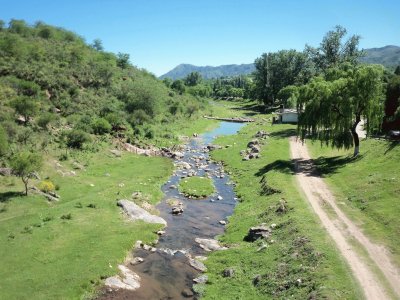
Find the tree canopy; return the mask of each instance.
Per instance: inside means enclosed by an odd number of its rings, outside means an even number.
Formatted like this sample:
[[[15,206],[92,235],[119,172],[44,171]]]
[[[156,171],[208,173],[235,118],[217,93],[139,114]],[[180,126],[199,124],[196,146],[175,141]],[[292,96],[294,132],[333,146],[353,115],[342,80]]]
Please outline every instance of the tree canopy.
[[[363,65],[357,66],[345,65],[340,68],[328,69],[326,78],[321,76],[312,79],[310,83],[299,88],[298,91],[299,95],[297,105],[301,112],[299,123],[299,132],[302,139],[309,135],[314,139],[318,139],[333,146],[350,148],[354,144],[354,156],[358,155],[359,151],[359,139],[356,129],[361,120],[365,121],[365,130],[369,135],[380,128],[383,112],[383,67],[376,65]]]

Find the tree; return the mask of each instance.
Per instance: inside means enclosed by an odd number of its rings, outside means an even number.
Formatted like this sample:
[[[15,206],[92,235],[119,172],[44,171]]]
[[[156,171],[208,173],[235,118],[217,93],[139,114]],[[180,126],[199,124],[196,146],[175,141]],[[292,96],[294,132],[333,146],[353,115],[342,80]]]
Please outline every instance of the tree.
[[[66,136],[66,145],[71,148],[82,149],[83,144],[90,141],[91,140],[89,135],[85,132],[84,131],[75,129],[75,130],[70,131]]]
[[[185,84],[188,86],[195,86],[201,82],[202,81],[202,77],[200,73],[198,72],[192,72],[186,76],[184,80]]]
[[[130,55],[126,53],[121,53],[120,51],[117,55],[117,66],[123,69],[126,69],[129,65],[129,61]]]
[[[24,117],[24,124],[27,125],[31,117],[33,117],[38,112],[39,106],[38,102],[33,98],[26,96],[20,96],[13,101],[12,104],[16,112]]]
[[[366,132],[369,134],[378,130],[381,124],[383,112],[383,78],[384,70],[382,66],[376,65],[364,65],[355,67],[350,65],[344,65],[340,70],[336,69],[327,70],[329,74],[328,79],[321,77],[317,77],[308,84],[299,88],[298,106],[301,110],[298,127],[303,141],[308,134],[314,139],[319,139],[336,147],[344,147],[348,148],[354,144],[354,156],[357,156],[359,152],[359,139],[356,129],[361,120],[364,120],[366,125]]]
[[[104,49],[103,45],[101,40],[97,38],[97,39],[94,40],[92,45],[91,45],[95,50],[99,51],[103,51]],[[129,57],[128,58],[129,60]]]
[[[307,45],[305,51],[314,63],[319,73],[324,72],[330,68],[336,67],[345,62],[351,63],[352,65],[356,65],[359,59],[364,53],[358,49],[358,47],[360,36],[356,35],[352,35],[345,43],[342,39],[347,35],[347,31],[344,27],[337,25],[334,30],[328,32],[324,37],[318,48],[314,48]]]
[[[175,90],[180,94],[183,94],[185,91],[185,86],[183,81],[178,79],[179,80],[175,80],[171,85],[171,88]]]
[[[294,50],[282,50],[275,53],[265,53],[255,60],[255,71],[254,73],[256,97],[267,105],[272,105],[277,100],[278,92],[284,87],[288,85],[303,84],[308,82],[312,74],[310,70],[309,62],[306,54],[298,52]]]
[[[37,153],[33,153],[24,151],[18,153],[13,156],[10,162],[11,168],[13,169],[13,173],[19,177],[20,177],[24,184],[25,188],[25,195],[28,195],[28,185],[29,179],[32,173],[36,171],[39,171],[42,165],[42,157]]]

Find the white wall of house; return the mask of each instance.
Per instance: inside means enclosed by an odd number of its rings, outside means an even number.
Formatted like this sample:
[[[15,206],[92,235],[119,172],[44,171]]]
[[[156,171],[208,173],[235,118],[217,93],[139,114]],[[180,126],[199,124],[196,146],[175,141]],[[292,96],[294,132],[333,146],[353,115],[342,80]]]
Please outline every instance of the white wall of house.
[[[281,114],[281,122],[284,123],[297,123],[298,121],[298,113],[296,112],[289,112]]]

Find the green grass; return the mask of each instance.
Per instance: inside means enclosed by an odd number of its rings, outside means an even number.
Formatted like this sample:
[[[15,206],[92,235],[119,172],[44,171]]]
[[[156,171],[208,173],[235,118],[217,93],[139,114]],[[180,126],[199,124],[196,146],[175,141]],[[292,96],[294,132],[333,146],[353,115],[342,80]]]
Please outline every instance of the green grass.
[[[188,197],[199,198],[204,198],[209,196],[214,193],[215,189],[214,185],[213,184],[212,179],[204,177],[194,176],[195,177],[190,177],[182,179],[180,182],[179,187],[179,191],[183,193],[184,195]]]
[[[223,146],[228,144],[234,146],[212,152],[213,159],[224,161],[227,171],[232,172],[231,179],[236,182],[236,193],[241,200],[237,205],[233,215],[229,218],[226,233],[220,237],[221,241],[230,247],[230,250],[213,252],[206,262],[208,268],[209,282],[206,286],[204,299],[306,299],[314,294],[316,298],[341,299],[363,299],[361,291],[344,260],[337,252],[334,242],[329,237],[300,191],[292,171],[292,165],[289,154],[289,146],[287,136],[295,132],[295,127],[288,125],[277,125],[271,126],[267,116],[261,115],[256,123],[249,124],[236,135],[219,138],[216,143]],[[262,158],[243,162],[240,153],[258,130],[264,130],[271,133],[262,149]],[[265,249],[258,251],[263,242],[259,241],[251,243],[243,240],[250,227],[263,223],[277,225]],[[269,186],[282,191],[269,196],[262,195],[260,180],[265,175]],[[288,211],[282,215],[276,212],[277,205],[283,198],[287,203]],[[223,278],[222,273],[225,268],[233,268],[236,274],[231,278]],[[261,279],[257,286],[253,285],[253,280],[259,274]],[[301,283],[296,283],[299,278]]]
[[[382,140],[368,139],[360,142],[360,156],[356,159],[351,158],[352,150],[339,150],[328,147],[321,147],[319,142],[314,143],[308,142],[309,153],[315,160],[319,170],[334,193],[338,204],[372,239],[387,246],[392,254],[395,262],[400,266],[400,241],[398,237],[400,232],[400,152],[400,144]]]
[[[118,273],[116,266],[122,262],[136,240],[142,240],[150,244],[157,236],[153,233],[161,226],[141,222],[131,223],[121,214],[115,200],[123,198],[129,199],[133,191],[139,191],[148,196],[149,202],[156,203],[161,197],[160,185],[166,181],[172,170],[172,164],[168,159],[142,157],[126,154],[121,158],[113,158],[104,151],[92,157],[85,171],[79,171],[76,177],[62,177],[54,173],[51,160],[42,174],[50,175],[50,179],[62,187],[58,192],[62,199],[56,203],[48,203],[44,197],[31,195],[27,197],[17,196],[13,193],[24,190],[22,184],[15,178],[0,178],[1,194],[1,204],[6,210],[0,214],[0,245],[1,268],[0,299],[66,299],[79,298],[86,293],[90,293],[102,278]]]

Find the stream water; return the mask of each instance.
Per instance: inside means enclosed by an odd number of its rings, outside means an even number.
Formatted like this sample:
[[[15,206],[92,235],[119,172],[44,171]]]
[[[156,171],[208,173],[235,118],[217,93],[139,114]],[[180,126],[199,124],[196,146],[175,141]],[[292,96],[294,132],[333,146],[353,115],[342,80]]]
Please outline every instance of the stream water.
[[[196,138],[191,140],[186,146],[183,158],[175,161],[175,163],[186,162],[192,165],[191,170],[182,170],[177,168],[166,184],[163,185],[164,199],[157,207],[160,212],[160,216],[166,220],[168,224],[164,234],[160,236],[155,252],[138,249],[133,250],[133,257],[140,257],[144,259],[143,263],[128,267],[140,276],[141,287],[135,291],[123,290],[108,292],[98,299],[133,299],[137,300],[179,299],[196,299],[196,297],[182,291],[191,291],[195,278],[202,274],[190,265],[188,257],[205,256],[206,252],[195,242],[195,238],[206,238],[212,239],[224,232],[224,226],[218,222],[225,219],[232,214],[236,201],[233,187],[229,181],[229,176],[225,174],[221,165],[210,161],[206,146],[212,143],[216,136],[234,134],[244,125],[243,123],[221,122],[219,127]],[[177,186],[180,180],[184,180],[189,171],[198,176],[211,176],[216,190],[216,193],[204,199],[196,200],[187,198],[178,192]],[[172,215],[171,207],[166,201],[172,198],[177,199],[183,203],[184,212],[180,215]],[[216,197],[221,196],[221,201]]]

